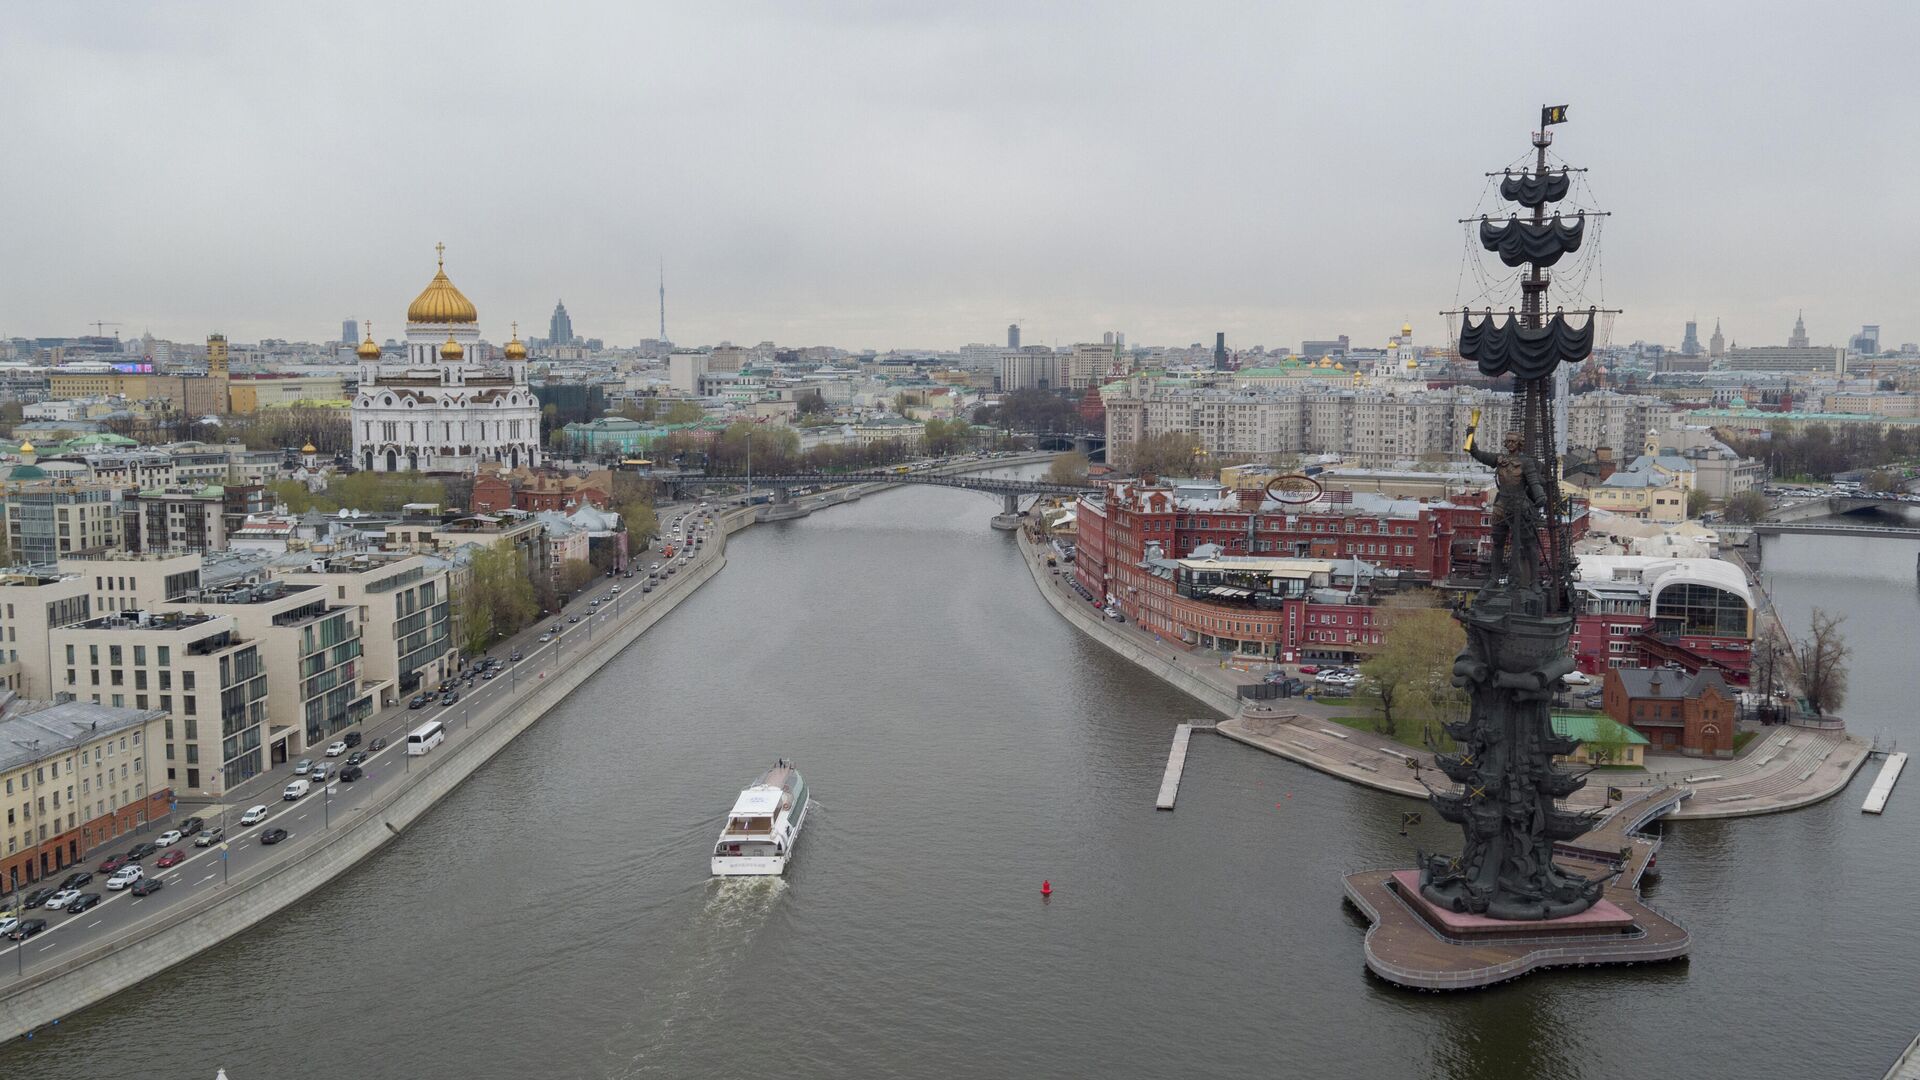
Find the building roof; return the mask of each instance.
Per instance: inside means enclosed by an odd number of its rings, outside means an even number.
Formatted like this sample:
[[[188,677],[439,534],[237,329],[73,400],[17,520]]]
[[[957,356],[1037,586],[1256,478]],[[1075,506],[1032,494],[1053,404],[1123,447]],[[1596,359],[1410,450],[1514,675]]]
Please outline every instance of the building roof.
[[[1572,715],[1554,713],[1551,717],[1552,726],[1556,734],[1577,739],[1584,743],[1608,741],[1645,745],[1649,744],[1649,740],[1631,727],[1620,724],[1604,714]]]
[[[56,756],[101,736],[132,728],[166,715],[163,711],[120,708],[76,700],[33,707],[42,703],[18,703],[19,711],[10,705],[6,715],[0,717],[0,771]]]
[[[1650,602],[1655,602],[1666,588],[1681,584],[1702,584],[1730,592],[1741,597],[1750,608],[1756,605],[1743,570],[1729,562],[1708,558],[1671,558],[1656,556],[1628,555],[1583,554],[1577,556],[1581,586],[1600,586],[1606,583],[1638,583],[1648,594]]]
[[[1734,696],[1718,672],[1710,669],[1694,674],[1675,669],[1624,667],[1612,670],[1619,678],[1623,689],[1629,698],[1644,698],[1666,700],[1682,700],[1696,696],[1711,688],[1716,688],[1721,695],[1730,698]]]

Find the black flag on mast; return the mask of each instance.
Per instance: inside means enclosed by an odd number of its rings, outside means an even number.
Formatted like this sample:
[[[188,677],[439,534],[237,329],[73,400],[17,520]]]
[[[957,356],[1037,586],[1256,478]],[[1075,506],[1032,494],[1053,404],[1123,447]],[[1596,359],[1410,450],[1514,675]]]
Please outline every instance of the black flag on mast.
[[[1559,105],[1557,106],[1542,106],[1541,125],[1543,129],[1547,126],[1567,122],[1568,105]]]

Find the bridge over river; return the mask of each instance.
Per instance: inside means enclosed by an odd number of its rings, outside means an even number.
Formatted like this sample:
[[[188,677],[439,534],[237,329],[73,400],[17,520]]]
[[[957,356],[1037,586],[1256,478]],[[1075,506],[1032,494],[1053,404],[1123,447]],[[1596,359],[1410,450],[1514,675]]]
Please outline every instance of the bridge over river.
[[[1920,504],[1890,497],[1842,495],[1799,500],[1778,508],[1752,527],[1754,533],[1762,535],[1801,534],[1920,537]]]
[[[899,484],[935,486],[975,491],[1001,498],[1003,518],[1018,518],[1021,499],[1041,495],[1075,495],[1099,489],[1099,485],[1086,481],[1068,482],[1025,480],[969,474],[879,470],[868,472],[836,473],[790,473],[743,475],[656,474],[656,478],[673,487],[677,497],[683,489],[722,485],[733,486],[748,485],[772,489],[776,503],[788,502],[793,489],[828,485]]]

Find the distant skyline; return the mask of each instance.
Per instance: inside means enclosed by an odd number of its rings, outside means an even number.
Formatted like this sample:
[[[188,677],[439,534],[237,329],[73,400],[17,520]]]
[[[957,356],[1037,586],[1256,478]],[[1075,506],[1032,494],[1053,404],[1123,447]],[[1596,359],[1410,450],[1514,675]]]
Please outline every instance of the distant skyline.
[[[1541,103],[1572,106],[1554,149],[1580,167],[1605,208],[1605,300],[1624,309],[1610,340],[1679,343],[1688,318],[1744,345],[1783,344],[1803,308],[1812,344],[1841,346],[1871,322],[1887,346],[1920,339],[1920,211],[1906,193],[1920,145],[1901,137],[1920,94],[1897,63],[1868,61],[1861,49],[1914,39],[1920,10],[1892,2],[1809,11],[1789,4],[1614,5],[1527,40],[1554,48],[1490,48],[1498,29],[1539,17],[1535,6],[1318,5],[1110,5],[1058,10],[1026,5],[746,4],[709,9],[448,4],[347,4],[319,10],[188,3],[96,13],[48,5],[14,10],[0,43],[7,255],[0,263],[0,336],[69,336],[107,319],[129,337],[330,340],[347,317],[399,337],[407,304],[431,278],[436,241],[491,340],[546,323],[562,295],[578,335],[626,345],[657,335],[659,267],[666,263],[668,328],[677,342],[946,349],[1000,341],[1015,320],[1028,344],[1068,344],[1118,329],[1134,344],[1286,345],[1348,333],[1358,346],[1382,344],[1409,319],[1420,343],[1445,341],[1465,244],[1456,219],[1474,212],[1487,172],[1520,157]]]

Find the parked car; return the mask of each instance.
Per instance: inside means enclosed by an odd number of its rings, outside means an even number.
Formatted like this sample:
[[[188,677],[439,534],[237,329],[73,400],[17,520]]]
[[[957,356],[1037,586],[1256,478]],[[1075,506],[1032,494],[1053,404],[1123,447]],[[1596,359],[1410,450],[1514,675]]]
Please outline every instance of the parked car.
[[[43,887],[29,892],[22,900],[23,906],[30,909],[40,907],[60,890],[56,887]]]
[[[191,837],[197,834],[206,826],[202,818],[195,816],[186,819],[180,823],[179,830],[185,837]]]
[[[100,903],[102,896],[98,893],[89,892],[80,894],[74,898],[66,905],[65,910],[69,915],[76,915],[86,911]]]
[[[246,826],[256,824],[266,819],[269,808],[264,804],[259,804],[249,808],[241,817],[240,824]]]
[[[58,887],[62,890],[79,890],[92,880],[93,874],[82,871],[70,874]]]
[[[57,892],[44,902],[43,908],[50,910],[63,910],[76,898],[82,893],[77,889],[64,889]]]
[[[138,897],[144,897],[160,890],[164,884],[163,880],[158,877],[148,877],[135,884],[130,891],[131,895]]]
[[[362,742],[362,733],[357,731],[345,733],[342,740],[347,748],[358,747]]]
[[[202,832],[195,837],[194,846],[203,848],[210,847],[220,842],[224,836],[224,829],[219,826],[215,826]]]
[[[177,829],[165,831],[157,837],[155,843],[162,848],[169,847],[178,843],[184,838],[184,831]]]
[[[144,871],[139,865],[135,864],[125,867],[111,876],[106,883],[106,888],[111,891],[119,891],[132,885],[145,877]]]
[[[276,827],[265,830],[261,835],[260,840],[262,844],[267,845],[276,844],[288,838],[290,834],[283,828]]]
[[[156,869],[163,869],[171,867],[184,861],[187,857],[184,851],[176,848],[162,853],[156,861]]]
[[[1590,676],[1578,671],[1574,671],[1562,676],[1562,682],[1570,686],[1580,687],[1593,685],[1595,680]]]
[[[1318,674],[1321,669],[1315,665],[1308,664],[1302,665],[1297,669],[1299,674],[1306,675],[1313,675]]]
[[[24,919],[5,936],[15,941],[24,941],[45,930],[47,926],[47,920],[38,918]]]
[[[303,776],[310,772],[313,766],[313,761],[309,758],[302,758],[296,764],[294,768],[294,775],[299,776]]]
[[[386,747],[388,741],[383,737],[375,737],[368,745],[370,753],[376,753]]]
[[[20,920],[14,916],[8,915],[0,915],[0,938],[7,938],[18,925]]]
[[[365,775],[362,767],[358,763],[345,766],[339,773],[339,781],[351,783],[356,781]]]
[[[154,853],[158,850],[158,846],[152,843],[143,842],[136,845],[127,852],[127,861],[136,862],[145,858]]]

